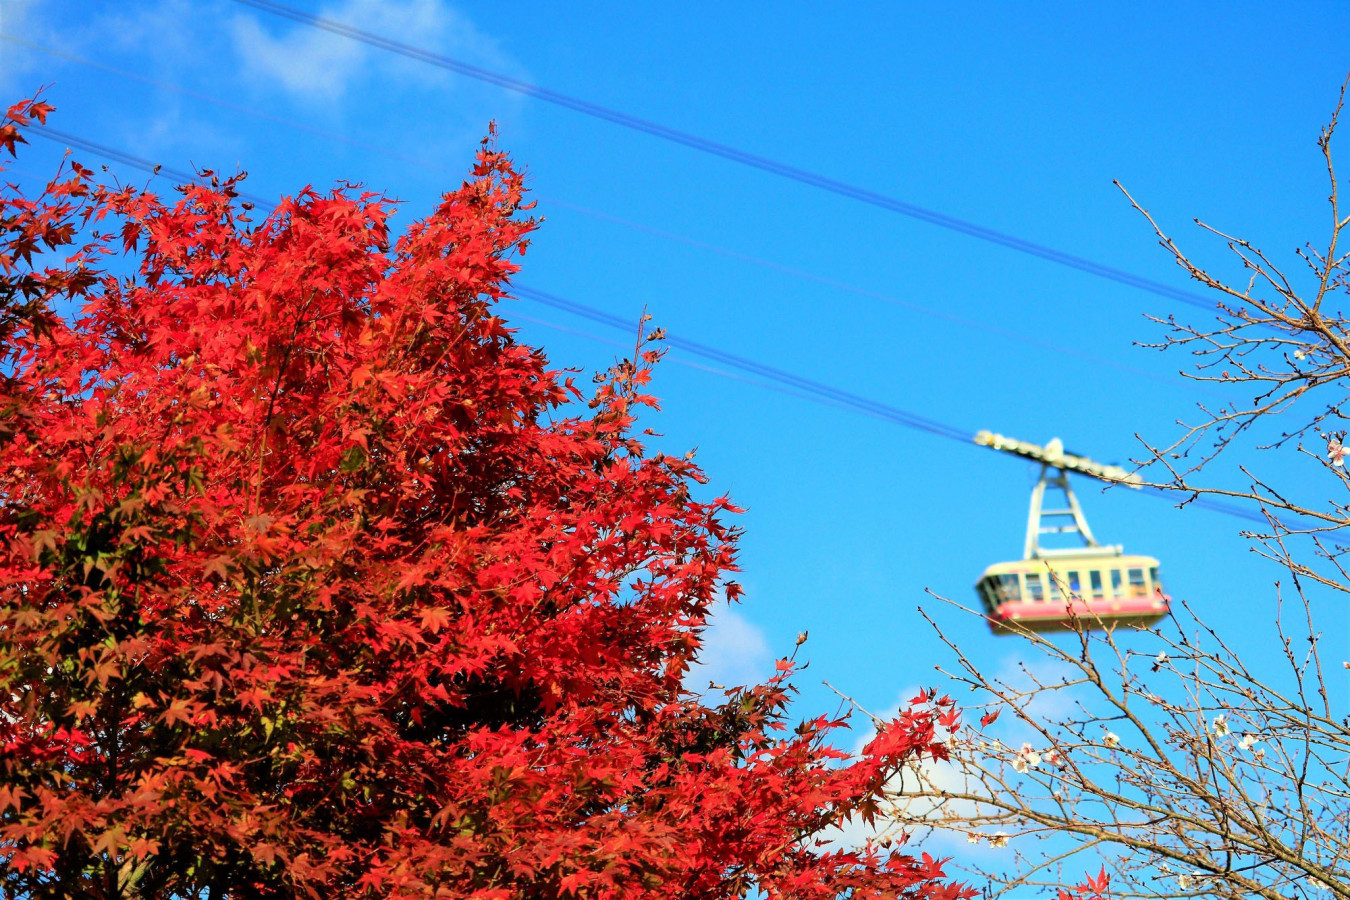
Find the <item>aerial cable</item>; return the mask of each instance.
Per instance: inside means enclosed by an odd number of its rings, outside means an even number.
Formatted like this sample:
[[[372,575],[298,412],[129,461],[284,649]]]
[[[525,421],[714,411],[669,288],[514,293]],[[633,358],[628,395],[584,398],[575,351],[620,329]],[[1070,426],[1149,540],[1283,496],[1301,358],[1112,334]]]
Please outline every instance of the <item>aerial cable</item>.
[[[802,280],[808,281],[942,320],[965,328],[978,330],[1024,344],[1119,370],[1135,376],[1145,378],[1176,387],[1176,379],[1073,348],[1066,347],[996,326],[904,300],[896,297],[728,248],[698,240],[536,193],[533,195],[542,201],[667,240],[680,243]],[[1218,392],[1202,385],[1188,383],[1191,389],[1217,396]]]
[[[1077,349],[1067,347],[943,311],[725,247],[670,232],[533,191],[534,199],[635,231],[702,250],[802,280],[811,282],[946,321],[964,328],[976,329],[1025,344],[1109,367],[1175,387],[1175,379]],[[396,152],[383,145],[369,143],[176,85],[1,33],[0,39],[59,58],[133,80],[266,121],[281,125],[433,171],[454,172],[452,167]],[[1212,394],[1216,392],[1203,386],[1191,385],[1191,389]]]
[[[142,157],[126,153],[105,145],[86,140],[76,135],[43,125],[32,124],[26,129],[38,136],[61,143],[65,143],[128,166],[145,171],[153,175],[165,175],[186,183],[199,182],[198,176],[155,163]]]
[[[670,347],[742,370],[793,389],[792,393],[837,407],[842,407],[899,425],[924,431],[965,444],[974,444],[974,435],[970,431],[935,420],[847,391],[692,340],[667,333],[663,341]],[[511,289],[513,294],[629,333],[634,330],[634,321],[586,305],[516,283]],[[1241,506],[1198,496],[1190,503],[1209,510],[1263,524],[1270,524],[1264,515]],[[1172,492],[1145,485],[1142,492],[1162,499],[1175,500]],[[600,337],[583,334],[587,337],[609,343]]]
[[[668,334],[666,344],[687,353],[727,365],[807,394],[889,421],[966,443],[972,441],[973,431],[953,427],[883,403],[687,338]],[[33,126],[32,131],[39,136],[69,144],[152,174],[164,174],[184,182],[196,181],[196,177],[184,172],[160,166],[149,160],[46,126]],[[512,285],[514,295],[613,327],[628,331],[632,330],[633,322],[602,310],[521,285]],[[273,205],[258,198],[249,198],[260,210],[273,209]]]
[[[1214,310],[1215,302],[1206,297],[1022,238],[762,156],[493,71],[270,0],[234,0],[239,3],[328,32],[623,127],[877,207],[1041,259],[1210,311]]]
[[[163,175],[185,184],[202,182],[198,175],[158,164],[152,161],[45,125],[31,124],[25,130],[35,135],[59,143],[64,143],[156,176]],[[259,208],[269,212],[275,209],[275,205],[258,195],[240,191],[235,188],[235,195]]]
[[[972,432],[848,391],[690,339],[667,333],[663,341],[672,348],[722,364],[788,388],[790,392],[807,399],[850,410],[899,425],[970,445],[975,442]],[[166,175],[187,183],[200,180],[194,175],[158,165],[149,160],[45,126],[34,125],[26,129],[37,136],[78,147],[154,175]],[[510,290],[515,296],[543,304],[631,334],[635,328],[633,321],[596,308],[515,283]],[[1268,525],[1265,515],[1236,505],[1197,496],[1191,504],[1232,516]],[[240,193],[260,210],[273,210],[275,206],[259,198]],[[1144,488],[1152,496],[1173,499],[1168,492],[1153,488]],[[730,377],[736,376],[710,369],[713,373]]]
[[[796,398],[804,401],[864,415],[872,414],[838,401],[806,393],[786,385],[739,373],[728,368],[712,366],[686,358],[681,353],[664,358],[671,363]],[[602,336],[594,332],[562,325],[553,321],[514,311],[511,316],[511,323],[523,321],[559,332],[572,335],[597,343],[631,352],[633,327],[627,329],[631,339],[626,341]]]
[[[974,432],[945,424],[851,392],[693,340],[667,333],[663,341],[672,348],[726,365],[793,388],[801,392],[828,400],[888,421],[966,443],[972,442]],[[634,322],[595,308],[515,283],[511,288],[513,294],[611,327],[632,331]]]
[[[792,389],[799,394],[820,399],[832,405],[845,407],[886,421],[921,430],[964,443],[971,442],[973,432],[951,426],[857,394],[687,338],[668,334],[665,340],[668,346],[696,356],[720,363]],[[46,126],[31,126],[34,134],[55,141],[65,143],[155,175],[167,175],[185,183],[198,180],[194,175],[158,165],[149,160]],[[599,309],[521,285],[513,285],[512,290],[515,295],[603,324],[631,332],[632,322]],[[275,209],[274,205],[257,197],[239,194],[261,210]]]

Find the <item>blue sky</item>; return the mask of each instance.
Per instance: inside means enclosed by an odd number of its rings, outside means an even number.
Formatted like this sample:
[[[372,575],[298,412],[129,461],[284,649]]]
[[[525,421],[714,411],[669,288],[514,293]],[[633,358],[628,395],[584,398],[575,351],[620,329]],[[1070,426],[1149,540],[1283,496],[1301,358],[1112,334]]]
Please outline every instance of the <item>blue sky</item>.
[[[47,84],[56,128],[176,168],[247,169],[249,191],[268,197],[349,179],[404,200],[403,221],[425,213],[441,191],[458,184],[490,119],[529,174],[545,221],[519,282],[636,321],[643,308],[674,333],[965,429],[989,429],[1123,463],[1141,451],[1135,435],[1168,443],[1208,393],[1174,374],[1188,360],[1134,347],[1163,334],[1145,315],[1203,317],[1203,311],[593,119],[222,0],[106,5],[0,0],[0,32],[63,54],[0,42],[0,87],[13,100]],[[296,5],[418,46],[1185,289],[1188,283],[1111,182],[1116,178],[1200,259],[1240,279],[1220,245],[1189,224],[1197,216],[1292,263],[1294,247],[1327,237],[1326,177],[1314,142],[1350,64],[1344,41],[1350,10],[1344,3],[928,4],[470,4],[439,0],[294,0]],[[659,448],[697,451],[712,486],[746,507],[742,562],[747,598],[711,635],[710,669],[726,678],[764,676],[808,629],[802,712],[834,709],[825,678],[872,709],[887,709],[949,658],[915,610],[921,604],[991,670],[1017,660],[1020,646],[937,602],[926,591],[972,604],[972,584],[987,564],[1019,556],[1032,464],[727,377],[713,364],[673,351],[657,373]],[[1275,663],[1267,641],[1280,569],[1249,551],[1240,520],[1081,483],[1079,493],[1100,539],[1161,558],[1170,592],[1216,622],[1257,665]],[[504,313],[559,366],[605,368],[632,336],[523,300]],[[1231,485],[1236,461],[1249,462],[1277,482],[1317,496],[1324,473],[1286,451],[1236,453],[1210,480]],[[14,169],[21,180],[52,171],[61,148],[36,140]],[[1334,655],[1350,644],[1339,608],[1319,597]]]

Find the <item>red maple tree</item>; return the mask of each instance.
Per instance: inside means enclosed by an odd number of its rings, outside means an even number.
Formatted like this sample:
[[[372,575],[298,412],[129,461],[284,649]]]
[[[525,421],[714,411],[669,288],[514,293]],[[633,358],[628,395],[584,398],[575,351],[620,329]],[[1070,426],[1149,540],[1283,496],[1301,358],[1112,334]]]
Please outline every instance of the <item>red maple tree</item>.
[[[955,718],[948,700],[910,709],[850,759],[825,742],[837,722],[822,717],[785,729],[790,660],[768,684],[732,691],[716,706],[681,689],[710,605],[735,565],[729,501],[695,499],[700,473],[690,460],[645,452],[632,425],[656,351],[648,347],[601,378],[590,406],[539,350],[519,343],[496,311],[536,223],[525,216],[523,179],[487,140],[467,182],[391,243],[387,202],[367,192],[303,190],[263,218],[237,196],[238,177],[182,186],[171,205],[138,188],[100,185],[91,170],[71,162],[32,200],[11,184],[0,196],[0,887],[8,897],[181,898],[361,897],[963,897],[934,860],[886,850],[834,851],[817,836],[850,816],[871,816],[879,789],[903,760],[943,752],[934,736]],[[27,125],[50,107],[25,100],[0,120],[0,147],[13,153]]]

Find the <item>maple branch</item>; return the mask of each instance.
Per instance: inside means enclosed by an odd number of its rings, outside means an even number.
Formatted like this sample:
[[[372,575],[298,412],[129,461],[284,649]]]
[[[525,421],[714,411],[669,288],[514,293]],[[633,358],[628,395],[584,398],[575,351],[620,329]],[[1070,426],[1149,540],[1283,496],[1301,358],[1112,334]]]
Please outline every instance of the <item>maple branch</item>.
[[[317,293],[310,290],[297,317],[290,338],[285,345],[277,371],[274,384],[270,393],[265,413],[259,427],[260,432],[257,470],[255,480],[253,501],[251,509],[254,514],[260,511],[260,504],[263,476],[263,468],[266,454],[268,431],[275,412],[276,403],[280,394],[286,370],[302,329],[305,325],[304,318]]]

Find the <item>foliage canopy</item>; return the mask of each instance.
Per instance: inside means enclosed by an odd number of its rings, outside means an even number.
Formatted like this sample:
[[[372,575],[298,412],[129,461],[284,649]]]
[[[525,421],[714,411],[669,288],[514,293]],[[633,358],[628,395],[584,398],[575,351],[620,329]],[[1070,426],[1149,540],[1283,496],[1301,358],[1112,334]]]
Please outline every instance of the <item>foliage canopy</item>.
[[[70,162],[36,199],[11,186],[0,195],[0,886],[12,897],[741,897],[961,897],[935,861],[887,850],[833,851],[817,835],[851,815],[870,817],[883,784],[905,758],[943,753],[934,731],[955,721],[950,702],[929,701],[882,728],[857,759],[847,759],[824,740],[839,723],[823,717],[785,728],[790,659],[768,684],[730,691],[714,706],[680,686],[718,591],[735,598],[733,505],[694,497],[701,474],[690,459],[646,453],[633,427],[655,351],[647,344],[600,379],[590,402],[535,349],[518,342],[496,311],[533,230],[520,173],[487,139],[466,182],[396,240],[386,226],[391,205],[369,192],[304,190],[263,217],[238,199],[238,177],[182,186],[171,205],[138,188],[100,185],[91,170]],[[0,121],[0,147],[13,152],[47,105],[26,100]],[[121,259],[134,273],[118,279],[107,270]]]

